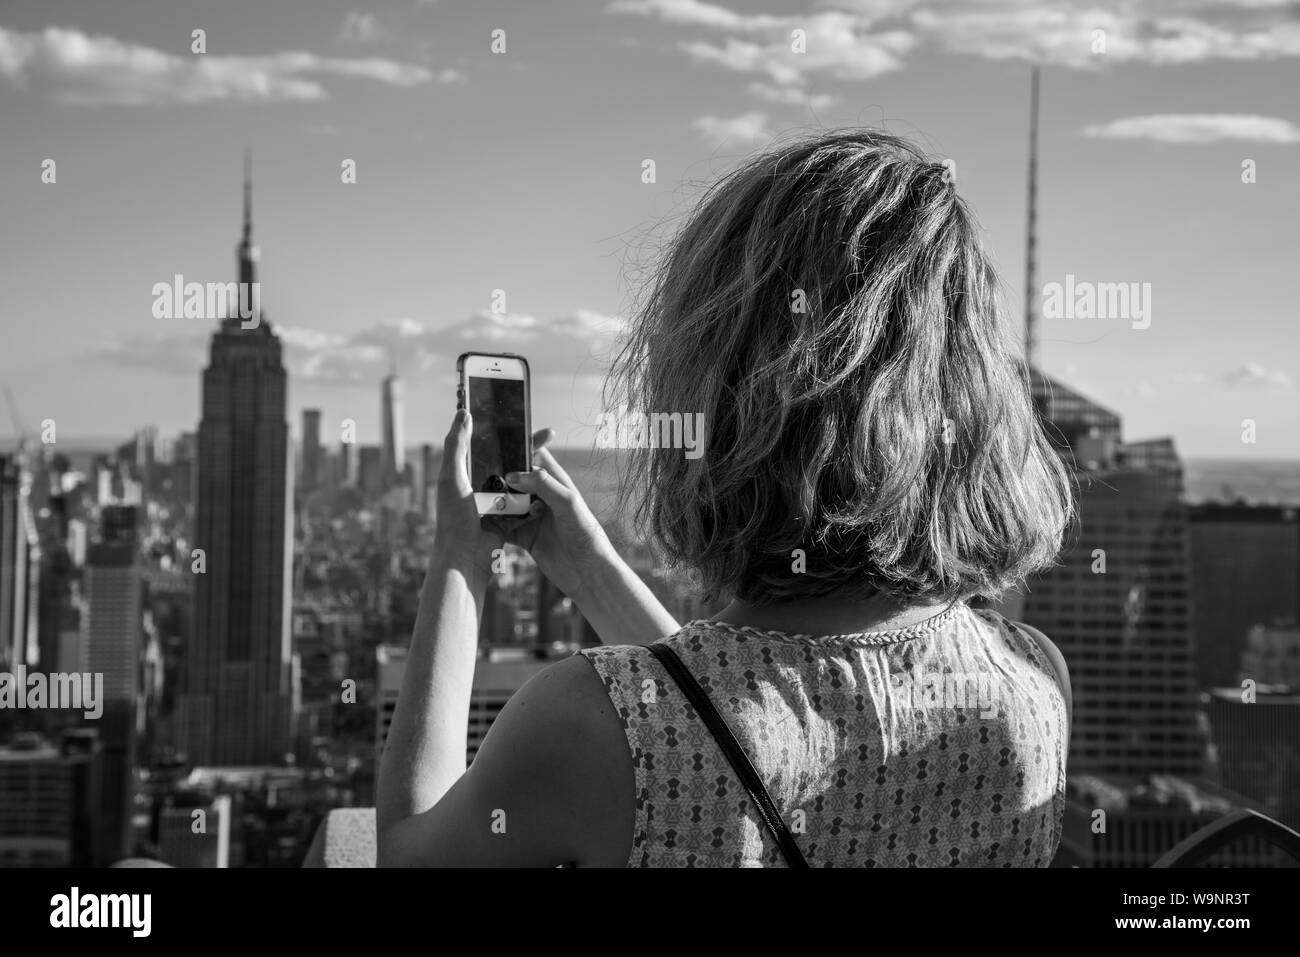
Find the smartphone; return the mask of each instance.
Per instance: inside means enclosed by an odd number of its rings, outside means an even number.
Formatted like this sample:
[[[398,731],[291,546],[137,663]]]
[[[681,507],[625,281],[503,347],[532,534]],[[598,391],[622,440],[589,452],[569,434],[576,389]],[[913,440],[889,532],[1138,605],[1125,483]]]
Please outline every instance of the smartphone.
[[[522,472],[531,470],[531,423],[529,367],[526,358],[512,353],[485,353],[467,352],[458,357],[458,405],[468,409],[472,417],[470,478],[479,515],[525,515],[533,501],[530,493],[510,489],[503,476],[512,471]]]

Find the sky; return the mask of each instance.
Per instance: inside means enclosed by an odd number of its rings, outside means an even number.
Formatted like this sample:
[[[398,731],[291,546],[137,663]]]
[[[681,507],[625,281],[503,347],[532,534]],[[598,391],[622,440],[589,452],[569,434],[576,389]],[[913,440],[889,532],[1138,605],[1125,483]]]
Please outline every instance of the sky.
[[[1001,271],[1005,306],[1018,323],[1024,312],[1025,183],[1030,64],[1041,64],[1039,283],[1131,283],[1150,291],[1148,319],[1060,317],[1042,319],[1040,363],[1047,372],[1123,416],[1128,439],[1171,435],[1186,457],[1300,458],[1300,343],[1293,285],[1300,266],[1300,2],[1277,0],[1027,3],[1016,0],[767,2],[763,0],[559,0],[545,3],[450,0],[6,1],[0,12],[0,375],[28,432],[53,419],[59,436],[116,437],[153,424],[166,436],[195,428],[211,321],[153,317],[156,282],[234,280],[245,148],[252,151],[254,224],[265,314],[285,343],[294,434],[304,407],[322,408],[327,429],[354,418],[361,443],[379,442],[380,380],[394,361],[404,383],[408,443],[441,443],[454,409],[455,356],[468,349],[522,352],[533,366],[534,425],[555,427],[562,445],[591,445],[607,359],[657,253],[706,186],[754,151],[822,128],[871,125],[909,136],[953,169]],[[0,410],[0,446],[14,425]],[[644,160],[654,160],[654,182],[643,182]]]

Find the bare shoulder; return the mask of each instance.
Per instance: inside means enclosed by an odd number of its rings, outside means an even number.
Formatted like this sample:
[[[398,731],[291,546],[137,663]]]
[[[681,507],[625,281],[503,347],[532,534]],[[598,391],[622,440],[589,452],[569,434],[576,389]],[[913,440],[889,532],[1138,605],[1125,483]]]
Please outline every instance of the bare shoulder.
[[[1064,657],[1055,644],[1041,631],[1022,622],[1014,623],[1025,633],[1035,640],[1056,672],[1065,700],[1068,715],[1072,718],[1072,695],[1069,671]]]
[[[582,865],[623,866],[630,852],[635,813],[635,777],[624,729],[598,674],[584,655],[574,655],[543,670],[513,695],[491,727],[470,770],[481,789],[507,797],[529,794],[529,808],[518,808],[535,827],[547,829],[572,850],[572,862]]]
[[[543,669],[510,698],[486,735],[471,765],[436,805],[393,826],[379,850],[383,866],[623,866],[630,854],[635,820],[635,776],[622,725],[595,670],[583,656],[576,656]]]

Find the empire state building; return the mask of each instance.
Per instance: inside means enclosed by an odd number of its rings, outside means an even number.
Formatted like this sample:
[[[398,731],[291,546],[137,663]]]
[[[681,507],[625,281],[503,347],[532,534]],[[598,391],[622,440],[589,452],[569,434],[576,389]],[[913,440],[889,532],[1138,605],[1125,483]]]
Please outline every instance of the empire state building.
[[[254,765],[280,763],[292,744],[291,642],[292,490],[287,414],[287,379],[280,341],[263,315],[254,322],[242,321],[237,308],[212,335],[209,364],[203,373],[201,419],[198,431],[197,513],[193,548],[203,549],[206,567],[195,575],[195,607],[193,639],[187,655],[186,686],[179,708],[178,743],[194,765]],[[257,283],[258,251],[252,240],[251,176],[245,163],[243,236],[238,248],[239,282]],[[251,287],[241,287],[241,297],[261,306]]]

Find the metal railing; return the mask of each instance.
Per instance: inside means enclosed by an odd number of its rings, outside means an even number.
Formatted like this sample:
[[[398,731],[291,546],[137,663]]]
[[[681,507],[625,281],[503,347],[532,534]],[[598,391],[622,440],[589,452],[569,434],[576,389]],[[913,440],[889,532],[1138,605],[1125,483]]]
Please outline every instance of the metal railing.
[[[1202,866],[1211,856],[1231,843],[1244,838],[1258,838],[1280,849],[1294,859],[1300,862],[1300,833],[1261,813],[1250,809],[1238,809],[1224,815],[1190,835],[1157,860],[1152,868],[1188,868]]]

